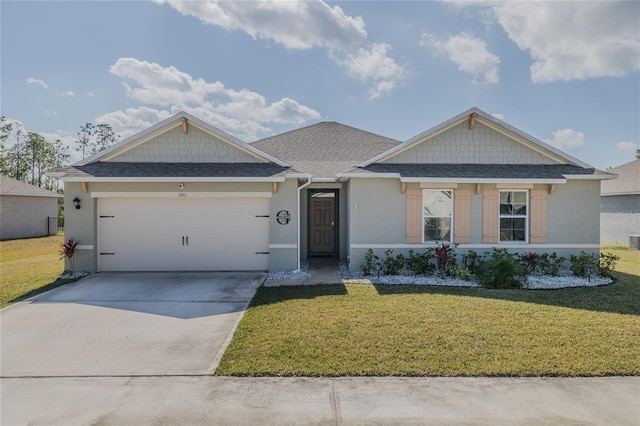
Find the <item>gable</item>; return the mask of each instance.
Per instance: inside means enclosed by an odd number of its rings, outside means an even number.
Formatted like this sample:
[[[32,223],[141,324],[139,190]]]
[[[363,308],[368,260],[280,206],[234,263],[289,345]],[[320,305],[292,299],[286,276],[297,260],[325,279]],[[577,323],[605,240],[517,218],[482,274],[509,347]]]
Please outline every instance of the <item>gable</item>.
[[[536,164],[541,165],[560,164],[547,156],[530,148],[519,142],[477,121],[471,130],[468,121],[463,121],[455,126],[387,159],[381,162],[388,164],[434,164],[438,163],[451,164]]]
[[[207,133],[194,126],[190,126],[187,135],[183,133],[182,127],[176,127],[147,141],[105,161],[110,162],[155,162],[178,163],[184,162],[203,163],[256,163],[260,162],[255,156],[248,154],[226,142]]]

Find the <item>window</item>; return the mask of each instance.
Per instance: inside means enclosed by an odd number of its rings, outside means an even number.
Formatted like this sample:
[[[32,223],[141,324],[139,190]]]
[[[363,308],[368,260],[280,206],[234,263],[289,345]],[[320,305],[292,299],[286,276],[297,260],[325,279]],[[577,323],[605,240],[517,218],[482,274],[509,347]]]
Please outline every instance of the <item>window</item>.
[[[524,190],[514,191],[505,190],[500,192],[499,214],[500,238],[500,242],[527,242],[528,226],[528,191]]]
[[[423,242],[451,242],[452,234],[452,230],[453,194],[453,190],[427,189],[423,189],[422,199],[423,201],[423,219],[424,225]]]

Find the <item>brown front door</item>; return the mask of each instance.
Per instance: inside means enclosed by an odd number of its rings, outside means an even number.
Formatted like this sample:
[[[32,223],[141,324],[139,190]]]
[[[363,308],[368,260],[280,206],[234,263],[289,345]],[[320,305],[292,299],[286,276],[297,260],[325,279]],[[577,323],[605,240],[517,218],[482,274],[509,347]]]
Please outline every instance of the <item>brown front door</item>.
[[[336,192],[315,192],[311,193],[309,205],[309,250],[310,254],[323,255],[332,255],[336,253],[335,245],[336,233],[335,222]]]

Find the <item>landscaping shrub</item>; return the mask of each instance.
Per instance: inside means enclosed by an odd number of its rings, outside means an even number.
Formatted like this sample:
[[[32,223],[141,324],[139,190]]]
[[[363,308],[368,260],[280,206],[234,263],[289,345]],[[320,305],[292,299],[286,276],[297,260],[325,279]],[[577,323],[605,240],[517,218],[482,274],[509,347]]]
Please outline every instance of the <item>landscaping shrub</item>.
[[[478,266],[481,260],[481,256],[474,250],[469,250],[462,258],[462,265],[469,270],[471,274],[475,274]]]
[[[471,281],[472,274],[469,268],[465,266],[456,266],[454,270],[454,274],[455,278],[467,281]]]
[[[361,272],[366,276],[370,275],[372,270],[379,259],[378,255],[375,255],[372,249],[368,249],[365,254],[364,259],[361,265]]]
[[[406,261],[407,266],[410,271],[417,275],[430,275],[434,273],[435,269],[434,265],[431,262],[432,257],[433,257],[431,252],[427,250],[427,251],[420,253],[413,250],[409,250],[409,255]]]
[[[500,249],[494,248],[488,259],[482,261],[479,265],[476,274],[476,279],[479,284],[485,287],[505,289],[508,288],[519,288],[523,286],[526,281],[526,271],[515,255],[511,254],[505,249]]]
[[[546,253],[539,256],[538,261],[538,268],[542,273],[553,276],[557,276],[562,265],[566,258],[561,256],[560,257],[554,252],[550,254]]]
[[[570,255],[571,264],[570,268],[574,275],[580,277],[584,277],[589,278],[595,274],[599,271],[599,262],[597,257],[593,254],[589,254],[583,251],[581,251],[579,255]]]
[[[397,275],[402,269],[405,265],[405,258],[402,254],[398,254],[395,258],[393,255],[393,249],[389,249],[384,252],[385,258],[383,262],[384,266],[385,274],[388,275]]]
[[[538,270],[540,256],[537,253],[531,252],[519,255],[520,260],[525,269],[525,272],[528,274],[534,273],[537,268]]]
[[[611,253],[602,253],[601,251],[600,255],[599,270],[600,275],[604,277],[612,277],[612,272],[618,260],[620,260],[620,257]]]
[[[457,244],[450,245],[443,243],[441,245],[437,246],[433,249],[435,254],[436,259],[436,263],[438,272],[443,278],[447,276],[453,275],[456,265],[456,250]]]

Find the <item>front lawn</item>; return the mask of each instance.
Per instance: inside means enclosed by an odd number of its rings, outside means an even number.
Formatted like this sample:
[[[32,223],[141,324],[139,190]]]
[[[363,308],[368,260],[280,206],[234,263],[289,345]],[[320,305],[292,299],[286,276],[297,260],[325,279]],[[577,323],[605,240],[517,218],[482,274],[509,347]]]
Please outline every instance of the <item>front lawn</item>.
[[[353,375],[478,376],[574,376],[640,375],[640,252],[625,250],[621,247],[603,247],[607,251],[622,256],[616,274],[617,282],[608,286],[554,290],[491,290],[479,288],[396,286],[361,284],[259,288],[217,370],[217,375],[332,376]]]
[[[0,241],[0,309],[14,302],[34,295],[71,281],[72,280],[57,280],[64,268],[64,264],[58,253],[63,240],[61,235],[45,237],[4,241]]]

